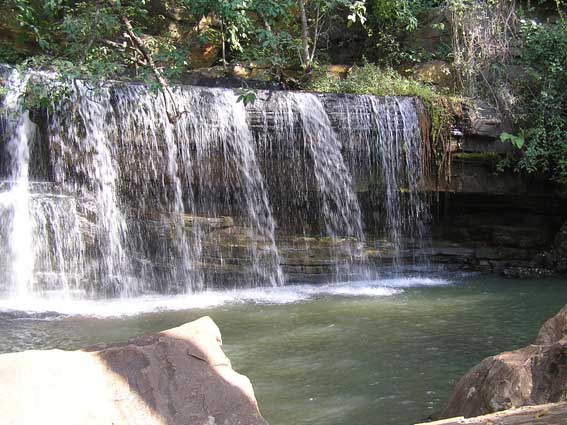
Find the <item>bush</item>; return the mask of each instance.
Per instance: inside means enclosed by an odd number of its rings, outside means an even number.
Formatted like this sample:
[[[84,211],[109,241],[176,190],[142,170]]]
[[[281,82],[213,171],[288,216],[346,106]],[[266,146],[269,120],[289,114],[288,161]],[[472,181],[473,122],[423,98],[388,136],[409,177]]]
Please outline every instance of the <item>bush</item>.
[[[339,79],[331,75],[324,75],[315,79],[308,88],[313,91],[334,93],[368,94],[378,96],[412,96],[420,98],[424,104],[431,120],[432,136],[434,140],[442,134],[444,129],[451,124],[452,115],[447,97],[437,92],[433,86],[416,80],[404,77],[392,69],[383,69],[371,64],[366,64],[360,67],[353,67],[346,79]]]
[[[514,165],[516,169],[532,173],[537,172],[546,173],[551,179],[567,186],[567,23],[560,21],[551,25],[544,25],[531,20],[521,20],[520,35],[522,43],[521,56],[522,74],[518,81],[519,105],[515,118],[516,125],[525,136],[526,141],[522,149],[523,154]]]

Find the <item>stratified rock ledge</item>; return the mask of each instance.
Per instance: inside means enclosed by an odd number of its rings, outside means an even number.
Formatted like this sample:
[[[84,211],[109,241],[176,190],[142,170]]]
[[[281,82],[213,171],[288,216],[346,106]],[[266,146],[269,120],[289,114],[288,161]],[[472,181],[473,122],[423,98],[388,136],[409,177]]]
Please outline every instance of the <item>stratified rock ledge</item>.
[[[28,425],[33,424],[52,425],[188,425],[267,425],[266,421],[261,417],[250,381],[246,377],[235,372],[223,351],[220,331],[211,318],[204,317],[193,322],[152,335],[136,338],[127,342],[101,346],[79,351],[50,350],[46,351],[30,351],[0,355],[0,408],[2,425]]]

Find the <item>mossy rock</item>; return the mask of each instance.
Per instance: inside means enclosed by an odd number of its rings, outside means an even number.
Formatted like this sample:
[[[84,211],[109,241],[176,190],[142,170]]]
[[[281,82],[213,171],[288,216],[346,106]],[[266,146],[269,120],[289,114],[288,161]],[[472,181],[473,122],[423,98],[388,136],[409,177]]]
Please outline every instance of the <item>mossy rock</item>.
[[[425,62],[417,65],[413,71],[413,76],[416,80],[435,85],[443,88],[452,89],[455,87],[455,71],[451,65],[444,61],[440,60],[432,60],[434,61]]]

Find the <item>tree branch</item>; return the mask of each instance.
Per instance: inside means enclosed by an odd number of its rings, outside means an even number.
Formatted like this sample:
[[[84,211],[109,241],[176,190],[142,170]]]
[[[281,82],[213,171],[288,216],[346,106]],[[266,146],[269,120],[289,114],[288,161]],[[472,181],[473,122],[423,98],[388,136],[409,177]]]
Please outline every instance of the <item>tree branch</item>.
[[[153,73],[160,85],[160,87],[164,100],[167,116],[170,123],[175,124],[180,116],[172,93],[167,80],[157,66],[150,52],[142,39],[137,36],[129,19],[125,16],[120,14],[120,18],[125,28],[126,32],[137,50],[138,50]]]

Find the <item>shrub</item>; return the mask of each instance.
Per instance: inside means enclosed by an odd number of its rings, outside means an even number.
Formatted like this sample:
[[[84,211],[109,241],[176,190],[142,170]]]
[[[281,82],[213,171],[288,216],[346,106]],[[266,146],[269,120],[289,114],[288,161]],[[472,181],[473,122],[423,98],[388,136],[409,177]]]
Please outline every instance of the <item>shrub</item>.
[[[525,144],[521,146],[522,156],[513,164],[516,169],[531,173],[544,172],[553,180],[567,186],[567,25],[563,20],[547,26],[532,20],[521,20],[520,37],[522,42],[521,55],[522,72],[518,82],[519,105],[515,117],[515,123],[525,137]]]

